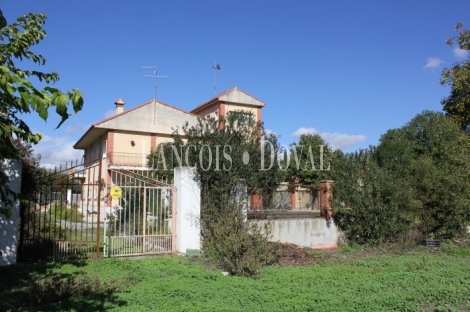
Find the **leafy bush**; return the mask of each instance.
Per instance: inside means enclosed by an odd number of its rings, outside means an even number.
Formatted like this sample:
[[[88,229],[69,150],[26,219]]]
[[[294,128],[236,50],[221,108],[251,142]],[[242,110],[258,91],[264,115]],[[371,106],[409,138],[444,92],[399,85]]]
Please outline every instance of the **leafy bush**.
[[[56,204],[58,205],[52,205],[52,206],[49,211],[45,212],[47,216],[55,220],[62,220],[74,222],[79,222],[83,221],[84,215],[80,212],[76,206],[72,206],[71,208],[67,208],[60,204]]]
[[[220,266],[233,275],[255,276],[262,265],[270,262],[271,252],[267,244],[268,229],[259,229],[249,226],[243,219],[242,208],[247,205],[249,194],[263,194],[263,201],[273,197],[269,195],[274,192],[281,178],[281,172],[274,166],[267,168],[271,162],[276,163],[279,150],[276,136],[265,134],[262,125],[251,112],[231,111],[227,118],[200,120],[197,125],[191,127],[187,124],[182,127],[183,134],[179,134],[178,130],[173,134],[176,151],[184,151],[187,164],[196,164],[196,179],[201,189],[201,218],[200,222],[203,241],[203,255],[215,264]],[[149,157],[149,163],[160,164],[162,159],[171,159],[171,155],[164,156],[165,149],[160,151],[154,151]],[[242,159],[247,159],[247,154],[249,161],[245,163]],[[261,136],[265,139],[261,145]],[[170,151],[167,145],[166,152]],[[157,171],[163,168],[157,167]]]
[[[410,190],[402,187],[400,180],[397,180],[385,170],[379,167],[370,157],[370,151],[362,151],[345,156],[343,163],[336,163],[335,172],[334,194],[332,204],[335,222],[351,241],[361,244],[378,244],[386,242],[396,242],[405,238],[413,223],[413,211],[410,207]]]
[[[22,212],[22,218],[25,218],[22,221],[24,233],[23,234],[25,239],[53,240],[62,240],[66,239],[66,231],[60,226],[55,223],[48,220],[47,212],[42,212],[36,208],[34,203],[32,204],[27,200],[21,200],[20,203]]]
[[[275,255],[273,251],[273,245],[267,242],[271,232],[269,226],[260,229],[256,224],[245,222],[240,209],[226,209],[223,213],[218,212],[216,218],[205,219],[202,231],[204,256],[224,269],[228,271],[230,275],[247,276],[256,276],[262,266],[273,263],[275,259]],[[215,216],[213,210],[217,208],[211,204],[205,205],[206,215]]]
[[[346,232],[348,238],[361,244],[368,243],[373,244],[425,237],[446,238],[455,238],[465,234],[467,226],[470,222],[470,187],[470,178],[468,170],[470,163],[470,137],[464,133],[449,119],[441,113],[426,111],[414,118],[402,128],[390,130],[381,137],[379,146],[344,156],[341,162],[336,163],[333,174],[334,184],[333,208],[337,225]]]

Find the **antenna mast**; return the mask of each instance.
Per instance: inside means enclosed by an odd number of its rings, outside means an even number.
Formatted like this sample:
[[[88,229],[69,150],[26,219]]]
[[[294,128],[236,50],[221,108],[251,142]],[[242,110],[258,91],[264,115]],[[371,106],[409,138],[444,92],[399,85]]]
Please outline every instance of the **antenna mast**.
[[[141,67],[145,69],[152,68],[153,70],[153,74],[151,75],[144,75],[144,77],[149,77],[154,78],[154,97],[153,101],[154,105],[154,123],[155,125],[156,115],[156,103],[157,85],[157,78],[167,78],[170,76],[161,76],[157,75],[157,70],[156,66],[143,66]]]
[[[217,70],[220,70],[221,69],[220,65],[217,61],[217,57],[215,60],[215,62],[213,66],[211,64],[210,68],[214,69],[214,97],[216,94],[216,76]]]

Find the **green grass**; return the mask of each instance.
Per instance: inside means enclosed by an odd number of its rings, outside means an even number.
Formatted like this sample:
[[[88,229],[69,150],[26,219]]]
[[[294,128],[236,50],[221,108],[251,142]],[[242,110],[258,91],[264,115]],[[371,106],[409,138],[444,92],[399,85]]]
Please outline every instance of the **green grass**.
[[[96,285],[82,296],[73,296],[60,302],[43,304],[35,308],[25,307],[23,311],[102,311],[106,310],[125,311],[470,311],[470,248],[445,245],[439,250],[424,247],[411,250],[364,250],[353,248],[339,252],[319,252],[314,265],[304,267],[273,266],[262,269],[260,278],[224,277],[220,270],[208,269],[193,258],[174,256],[162,256],[137,259],[107,259],[82,263],[19,264],[12,267],[0,268],[2,279],[0,286],[0,302],[7,303],[16,297],[32,291],[26,280],[30,278],[39,280],[54,276],[75,281],[79,277],[87,276]],[[116,287],[116,281],[120,281],[120,287]]]

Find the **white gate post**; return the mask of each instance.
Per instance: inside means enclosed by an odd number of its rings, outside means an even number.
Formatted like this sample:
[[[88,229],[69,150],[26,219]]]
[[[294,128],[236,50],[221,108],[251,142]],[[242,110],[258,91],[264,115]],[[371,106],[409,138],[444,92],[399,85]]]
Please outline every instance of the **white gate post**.
[[[9,219],[0,214],[0,266],[10,265],[16,263],[17,255],[18,238],[19,230],[18,225],[20,205],[19,200],[15,200],[13,203],[13,212]],[[11,190],[20,194],[21,188],[21,180],[22,164],[18,161],[5,160],[0,162],[0,170],[8,176],[9,180],[8,184]]]
[[[201,250],[200,220],[200,210],[201,202],[200,198],[201,194],[199,185],[194,179],[195,175],[195,171],[187,167],[176,167],[174,170],[174,183],[176,187],[176,217],[176,244],[176,250],[177,252],[186,254],[187,250]]]

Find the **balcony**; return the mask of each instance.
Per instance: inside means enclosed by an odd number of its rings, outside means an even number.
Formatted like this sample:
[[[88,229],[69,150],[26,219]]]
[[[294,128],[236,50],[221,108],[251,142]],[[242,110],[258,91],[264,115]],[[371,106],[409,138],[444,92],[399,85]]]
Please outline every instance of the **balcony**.
[[[107,154],[108,163],[109,167],[116,167],[139,168],[148,168],[147,161],[147,154],[124,153],[120,153],[114,152]]]

